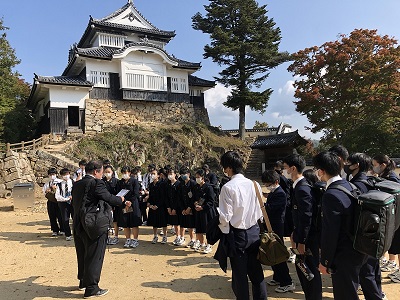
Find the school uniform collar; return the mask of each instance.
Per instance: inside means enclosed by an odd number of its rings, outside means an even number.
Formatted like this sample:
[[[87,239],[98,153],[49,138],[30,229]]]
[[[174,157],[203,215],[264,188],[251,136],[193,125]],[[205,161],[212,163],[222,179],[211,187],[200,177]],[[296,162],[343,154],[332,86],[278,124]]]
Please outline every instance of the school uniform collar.
[[[275,187],[270,189],[270,193],[274,193],[275,191],[279,189],[280,185],[279,184]]]
[[[299,183],[303,178],[304,180],[304,176],[302,176],[300,177],[293,182],[293,190],[296,186],[298,182]]]
[[[328,188],[330,184],[332,184],[334,182],[342,180],[342,177],[339,175],[337,175],[331,178],[327,181],[326,188]]]

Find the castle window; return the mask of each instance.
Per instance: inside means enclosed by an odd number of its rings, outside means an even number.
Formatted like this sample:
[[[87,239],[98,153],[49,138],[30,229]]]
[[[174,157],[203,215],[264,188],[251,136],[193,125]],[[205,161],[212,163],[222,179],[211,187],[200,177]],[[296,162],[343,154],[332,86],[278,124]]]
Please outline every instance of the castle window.
[[[109,88],[110,86],[109,72],[95,71],[91,71],[90,74],[90,80],[94,85],[96,87],[100,87]]]
[[[124,47],[125,43],[125,38],[122,36],[116,36],[108,34],[100,34],[99,37],[99,46],[104,46],[121,48]]]
[[[171,91],[174,92],[178,92],[179,90],[179,83],[178,78],[171,77]]]
[[[180,78],[180,91],[185,92],[187,91],[187,87],[186,80],[185,78]]]

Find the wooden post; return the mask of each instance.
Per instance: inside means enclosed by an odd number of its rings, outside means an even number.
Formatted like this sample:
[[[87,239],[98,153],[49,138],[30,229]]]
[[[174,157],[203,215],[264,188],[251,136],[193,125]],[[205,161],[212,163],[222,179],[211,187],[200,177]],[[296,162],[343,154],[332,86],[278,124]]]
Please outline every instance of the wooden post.
[[[21,143],[22,147],[22,151],[23,151],[25,146],[25,142],[23,140]]]
[[[9,152],[10,150],[10,143],[7,143],[6,146],[6,152]]]
[[[33,150],[36,150],[36,139],[34,139],[33,142]]]

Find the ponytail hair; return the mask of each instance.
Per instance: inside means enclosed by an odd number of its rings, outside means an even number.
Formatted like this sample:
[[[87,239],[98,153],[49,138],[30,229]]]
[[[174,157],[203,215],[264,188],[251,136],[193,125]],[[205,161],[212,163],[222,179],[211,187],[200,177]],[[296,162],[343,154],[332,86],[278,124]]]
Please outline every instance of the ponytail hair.
[[[374,160],[380,164],[386,164],[386,166],[384,170],[381,175],[383,178],[388,176],[390,171],[391,171],[395,170],[396,166],[395,162],[388,157],[389,156],[382,154],[380,154],[375,156],[374,155],[373,160]]]

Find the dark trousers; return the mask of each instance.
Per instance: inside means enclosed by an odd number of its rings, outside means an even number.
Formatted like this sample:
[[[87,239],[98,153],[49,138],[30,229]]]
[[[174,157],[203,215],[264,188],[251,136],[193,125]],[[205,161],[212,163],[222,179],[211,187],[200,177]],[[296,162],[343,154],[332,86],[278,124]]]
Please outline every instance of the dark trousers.
[[[105,233],[95,240],[88,239],[89,238],[84,230],[83,230],[78,233],[74,232],[74,241],[76,250],[78,266],[78,278],[80,281],[80,286],[86,287],[85,296],[89,296],[94,294],[98,292],[99,288],[98,284],[100,280],[100,277],[103,264],[106,246],[107,233]]]
[[[379,260],[373,257],[369,256],[367,260],[362,266],[360,272],[359,278],[361,287],[366,300],[382,300],[381,276],[381,272],[379,264]]]
[[[139,205],[141,213],[142,218],[142,222],[147,222],[148,217],[147,214],[147,202],[141,202],[143,201],[139,202]]]
[[[52,232],[63,232],[64,230],[63,228],[63,224],[60,210],[57,202],[55,202],[47,201],[47,210],[50,222],[50,224]]]
[[[252,284],[253,299],[262,300],[267,299],[267,293],[266,286],[264,282],[264,276],[261,264],[257,259],[258,248],[259,244],[259,229],[258,224],[246,230],[237,229],[233,228],[236,251],[237,255],[234,257],[230,257],[230,261],[232,270],[232,288],[237,300],[249,300],[249,294],[248,277]]]
[[[367,256],[362,254],[358,252],[353,249],[349,249],[345,251],[343,250],[338,253],[335,258],[335,267],[334,274],[332,274],[332,280],[334,299],[339,300],[358,300],[359,298],[357,291],[359,283],[359,277],[361,266],[366,262]]]
[[[67,237],[71,236],[71,231],[69,223],[70,216],[74,215],[73,214],[73,210],[72,205],[67,202],[58,202],[58,206],[61,214],[62,223],[66,238]]]
[[[296,271],[300,281],[303,290],[305,295],[305,299],[310,300],[318,300],[322,299],[322,283],[321,276],[320,272],[318,268],[319,264],[319,250],[318,243],[316,239],[312,238],[306,245],[306,249],[310,250],[312,255],[307,255],[303,256],[304,261],[305,263],[314,275],[314,278],[309,282],[296,264]]]
[[[272,266],[273,274],[273,280],[279,282],[281,287],[286,286],[292,284],[292,279],[290,275],[288,266],[286,261],[279,264]],[[272,229],[273,229],[276,234],[278,234],[282,241],[283,241],[284,229],[284,227],[283,223],[277,222],[271,222]]]

